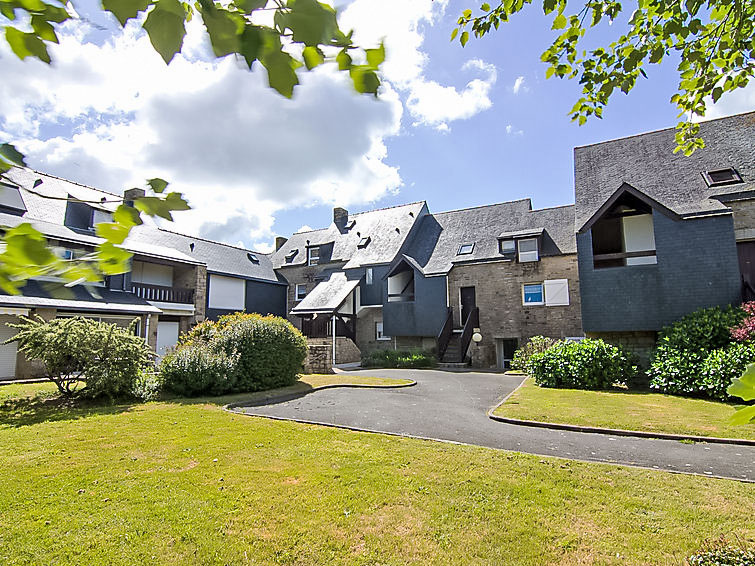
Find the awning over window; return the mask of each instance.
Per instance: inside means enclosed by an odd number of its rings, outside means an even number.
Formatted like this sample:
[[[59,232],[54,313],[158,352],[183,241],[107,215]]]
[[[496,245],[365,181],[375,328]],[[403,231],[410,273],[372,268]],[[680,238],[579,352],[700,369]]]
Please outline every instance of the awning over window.
[[[505,232],[501,233],[498,237],[500,239],[515,239],[531,237],[540,236],[544,232],[544,228],[535,228],[531,229],[528,229],[510,232]]]
[[[319,283],[297,306],[292,309],[291,314],[298,315],[328,313],[328,314],[336,312],[344,303],[358,285],[360,280],[348,280],[345,273],[341,272],[337,272],[332,274],[328,280]]]

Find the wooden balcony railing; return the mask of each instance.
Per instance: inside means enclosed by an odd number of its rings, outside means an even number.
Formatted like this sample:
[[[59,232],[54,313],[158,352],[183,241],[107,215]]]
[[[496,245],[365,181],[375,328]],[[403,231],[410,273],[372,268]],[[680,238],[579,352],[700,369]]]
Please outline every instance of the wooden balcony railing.
[[[438,358],[442,359],[449,345],[453,331],[453,320],[452,309],[448,307],[447,317],[441,330],[437,338],[438,346],[437,345],[438,353]]]
[[[132,293],[141,298],[148,301],[164,302],[169,303],[194,304],[194,289],[179,288],[135,282],[132,282]]]

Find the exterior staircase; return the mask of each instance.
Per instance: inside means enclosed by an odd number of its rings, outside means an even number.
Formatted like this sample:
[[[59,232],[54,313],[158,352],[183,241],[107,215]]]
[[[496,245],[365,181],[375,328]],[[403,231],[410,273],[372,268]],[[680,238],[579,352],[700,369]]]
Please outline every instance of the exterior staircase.
[[[448,345],[440,361],[444,364],[454,364],[463,363],[463,360],[461,350],[461,333],[453,333],[449,340]]]

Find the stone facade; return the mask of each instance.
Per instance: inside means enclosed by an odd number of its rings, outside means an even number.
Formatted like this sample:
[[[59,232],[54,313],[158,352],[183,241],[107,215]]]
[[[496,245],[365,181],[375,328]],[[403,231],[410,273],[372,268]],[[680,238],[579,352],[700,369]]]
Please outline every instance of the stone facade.
[[[460,287],[475,287],[476,304],[479,308],[481,341],[478,345],[471,344],[468,353],[476,367],[496,367],[498,361],[496,353],[498,340],[516,338],[520,347],[532,336],[541,335],[556,338],[583,336],[577,262],[576,254],[542,257],[536,262],[519,263],[514,261],[502,261],[454,266],[448,277],[449,304],[453,310],[454,325],[460,328]],[[538,283],[556,279],[568,279],[569,306],[524,306],[523,301],[523,284]]]
[[[734,225],[735,240],[740,241],[755,240],[755,199],[745,199],[741,200],[731,201],[726,203],[732,210]]]
[[[336,339],[336,364],[341,364],[358,362],[362,359],[360,350],[357,346],[350,338],[339,336]],[[331,357],[328,358],[328,363],[332,364],[332,338],[308,338],[307,341],[309,346],[327,346]]]
[[[304,374],[329,374],[333,373],[331,359],[331,346],[323,344],[309,344],[307,356],[304,363],[303,370]]]

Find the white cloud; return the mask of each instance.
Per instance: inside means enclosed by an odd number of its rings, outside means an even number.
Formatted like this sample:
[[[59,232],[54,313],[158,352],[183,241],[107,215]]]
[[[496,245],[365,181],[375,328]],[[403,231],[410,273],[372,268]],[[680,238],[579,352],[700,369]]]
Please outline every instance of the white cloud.
[[[509,124],[505,127],[505,131],[507,135],[514,135],[519,136],[524,134],[524,131],[520,129],[516,129],[513,125]]]
[[[516,79],[512,87],[513,94],[517,94],[521,91],[526,92],[530,89],[524,85],[525,81],[525,76],[520,76],[516,78]]]
[[[755,81],[751,81],[747,86],[726,94],[715,104],[709,99],[706,106],[706,115],[705,119],[711,119],[740,113],[749,112],[755,109]]]

